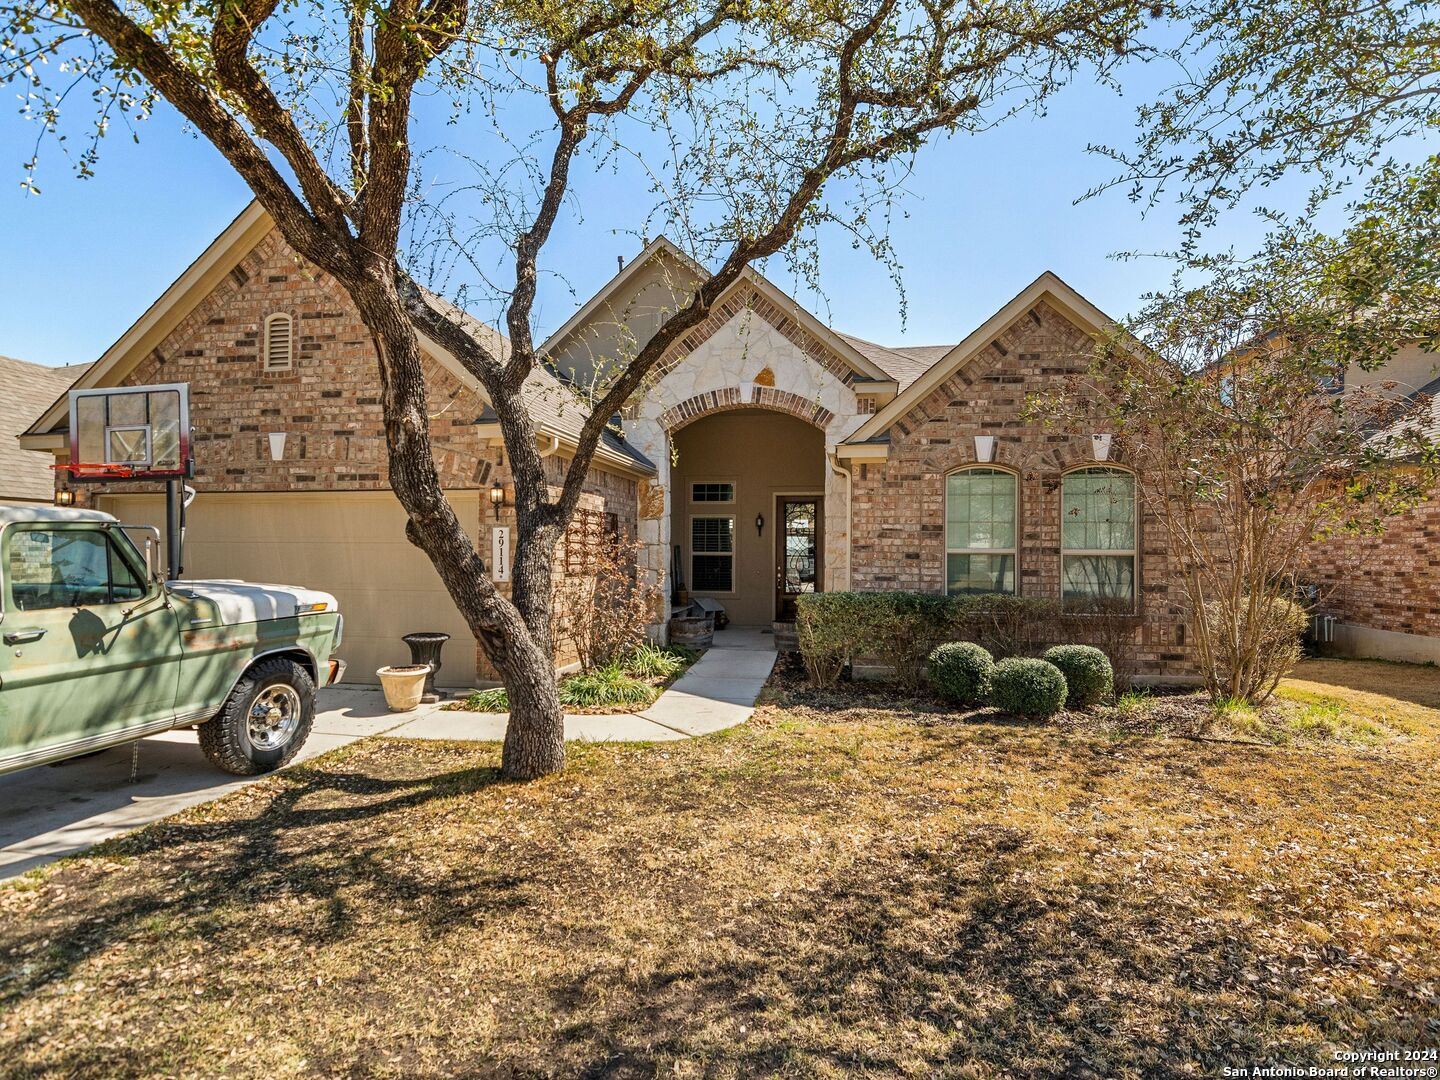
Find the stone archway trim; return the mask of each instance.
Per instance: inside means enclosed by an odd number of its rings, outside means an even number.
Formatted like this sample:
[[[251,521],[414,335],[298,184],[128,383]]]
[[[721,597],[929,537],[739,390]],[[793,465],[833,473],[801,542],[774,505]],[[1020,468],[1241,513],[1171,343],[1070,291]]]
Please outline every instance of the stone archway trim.
[[[740,387],[726,387],[697,394],[665,410],[657,421],[669,433],[706,415],[744,408],[759,408],[782,412],[824,429],[834,418],[834,414],[813,400],[791,392],[766,386],[752,385],[749,400],[742,400]]]

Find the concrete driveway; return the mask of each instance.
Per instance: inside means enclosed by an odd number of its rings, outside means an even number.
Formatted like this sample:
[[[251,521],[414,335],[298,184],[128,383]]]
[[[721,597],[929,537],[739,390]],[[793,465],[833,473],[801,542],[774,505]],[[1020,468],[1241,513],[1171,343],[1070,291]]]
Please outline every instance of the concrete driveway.
[[[193,805],[209,801],[260,778],[234,777],[215,769],[201,753],[194,730],[167,733],[86,757],[0,776],[0,881],[124,832],[139,828]],[[415,712],[390,714],[379,689],[340,687],[319,690],[315,727],[296,761],[302,761],[367,736],[377,734],[438,709],[438,705],[421,705]],[[131,783],[132,745],[138,746],[138,778]]]

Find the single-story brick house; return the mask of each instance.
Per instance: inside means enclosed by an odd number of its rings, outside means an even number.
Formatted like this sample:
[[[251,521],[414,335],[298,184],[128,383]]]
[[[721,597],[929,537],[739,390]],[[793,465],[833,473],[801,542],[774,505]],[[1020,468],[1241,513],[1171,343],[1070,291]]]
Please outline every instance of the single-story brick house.
[[[1440,496],[1433,496],[1412,509],[1387,521],[1381,533],[1329,537],[1316,543],[1307,557],[1307,577],[1318,589],[1319,610],[1334,615],[1333,639],[1324,649],[1335,655],[1440,664]],[[1402,350],[1375,373],[1355,370],[1346,373],[1346,390],[1362,386],[1389,392],[1421,407],[1420,415],[1395,426],[1417,430],[1430,441],[1440,441],[1440,357],[1417,346]],[[1375,435],[1381,443],[1398,433],[1386,428]],[[1397,470],[1408,467],[1404,459],[1395,461]]]
[[[1182,598],[1158,526],[1140,511],[1122,447],[1100,461],[1090,432],[1060,433],[1021,420],[1026,395],[1083,366],[1088,342],[1108,326],[1108,318],[1054,274],[1043,274],[956,345],[890,348],[838,333],[753,270],[746,274],[667,358],[596,458],[585,509],[643,540],[644,566],[666,593],[715,598],[739,625],[792,618],[795,596],[813,590],[1003,591],[1059,599],[1105,596],[1134,610],[1133,660],[1141,677],[1170,680],[1193,676]],[[467,641],[466,629],[425,557],[404,540],[402,511],[388,491],[373,346],[343,289],[288,248],[263,210],[252,204],[77,383],[79,387],[189,382],[197,489],[186,536],[186,574],[290,580],[335,592],[347,614],[347,658],[356,677],[403,656],[400,634],[438,628]],[[530,399],[545,452],[560,475],[583,414],[566,382],[584,382],[602,364],[636,347],[704,271],[663,238],[648,245],[544,344],[556,372],[532,375]],[[492,511],[488,490],[509,477],[499,432],[477,383],[439,346],[427,341],[436,458],[450,495],[484,551],[510,511]],[[128,519],[160,521],[162,497],[144,486],[106,485],[81,496]],[[63,397],[36,419],[21,442],[64,456],[67,415]],[[486,672],[485,658],[454,647],[447,648],[445,679],[461,682]],[[274,457],[272,434],[285,434],[283,453]]]

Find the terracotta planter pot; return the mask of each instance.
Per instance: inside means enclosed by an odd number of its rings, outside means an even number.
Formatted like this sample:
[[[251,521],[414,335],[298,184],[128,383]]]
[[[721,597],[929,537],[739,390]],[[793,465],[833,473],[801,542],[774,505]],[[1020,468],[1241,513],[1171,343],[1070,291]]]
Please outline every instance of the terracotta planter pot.
[[[421,702],[426,679],[431,670],[430,664],[378,668],[376,674],[380,679],[388,707],[394,712],[406,712],[414,710]]]

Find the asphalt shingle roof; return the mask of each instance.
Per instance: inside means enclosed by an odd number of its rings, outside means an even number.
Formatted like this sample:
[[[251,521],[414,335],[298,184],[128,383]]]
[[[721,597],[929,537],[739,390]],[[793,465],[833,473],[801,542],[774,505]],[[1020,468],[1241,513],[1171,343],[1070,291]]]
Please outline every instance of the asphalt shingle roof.
[[[86,364],[52,367],[0,356],[0,501],[15,499],[50,501],[54,490],[53,472],[48,466],[55,460],[50,453],[24,450],[16,439],[67,390],[91,366]]]
[[[951,345],[909,346],[885,346],[840,332],[841,337],[859,352],[897,381],[900,391],[904,390],[955,347]]]

